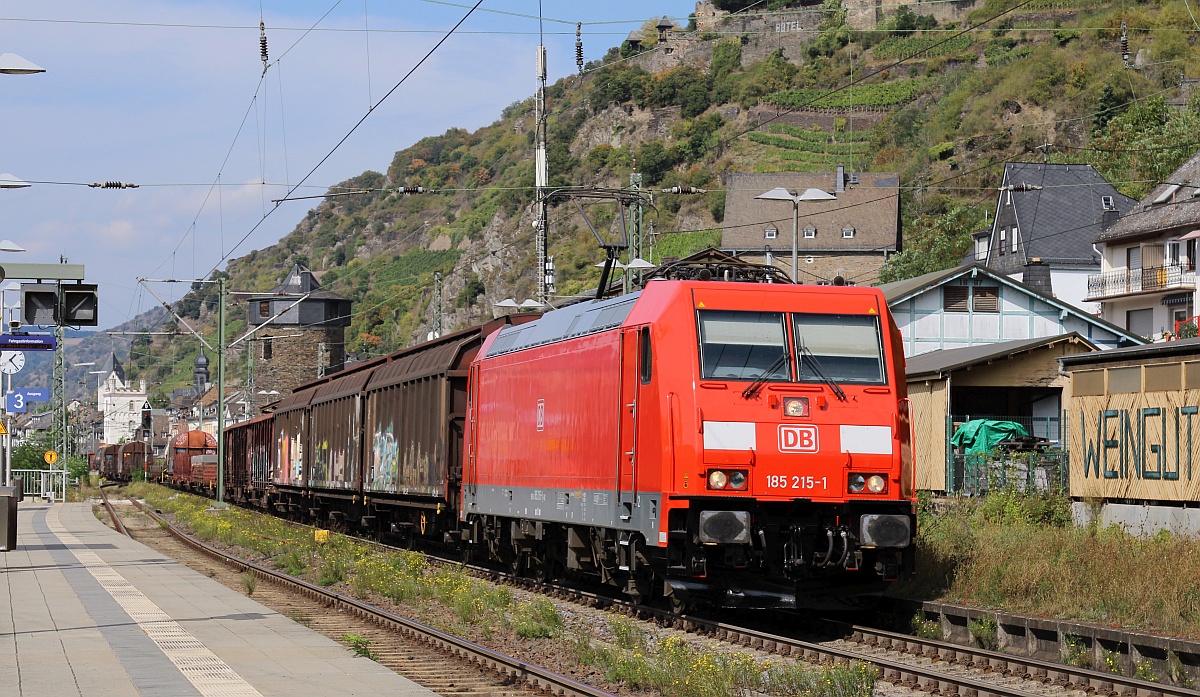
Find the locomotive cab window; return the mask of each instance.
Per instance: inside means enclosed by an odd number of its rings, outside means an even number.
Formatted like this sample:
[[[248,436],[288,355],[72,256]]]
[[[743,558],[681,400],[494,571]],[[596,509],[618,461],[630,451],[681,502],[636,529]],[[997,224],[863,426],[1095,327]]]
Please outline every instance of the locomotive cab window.
[[[793,319],[799,369],[799,381],[804,382],[822,382],[821,372],[837,383],[886,384],[879,316],[831,314],[794,314]],[[818,365],[814,367],[813,358]]]
[[[641,384],[645,385],[650,383],[652,379],[652,374],[653,358],[649,327],[643,327],[640,332],[640,376]]]
[[[702,379],[756,380],[769,371],[765,379],[772,381],[788,381],[790,368],[786,359],[785,333],[782,313],[704,310],[698,312]]]

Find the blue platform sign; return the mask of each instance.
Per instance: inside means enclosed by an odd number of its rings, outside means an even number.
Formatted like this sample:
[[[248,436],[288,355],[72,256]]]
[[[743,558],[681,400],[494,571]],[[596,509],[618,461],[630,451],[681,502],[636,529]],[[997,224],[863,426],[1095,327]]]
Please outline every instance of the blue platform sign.
[[[26,402],[46,402],[50,401],[50,391],[45,388],[23,388],[10,391],[14,394],[18,393],[23,394]]]
[[[24,395],[16,392],[6,395],[5,406],[6,413],[25,413],[27,408],[27,401]]]
[[[0,350],[34,351],[41,350],[53,351],[56,345],[54,334],[17,333],[15,334],[0,334]]]

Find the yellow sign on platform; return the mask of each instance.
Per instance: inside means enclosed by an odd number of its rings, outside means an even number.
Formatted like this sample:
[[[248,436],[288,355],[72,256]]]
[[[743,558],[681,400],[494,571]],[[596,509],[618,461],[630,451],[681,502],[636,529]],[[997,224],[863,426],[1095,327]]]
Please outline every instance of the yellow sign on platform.
[[[52,450],[50,451],[46,451],[44,455],[44,461],[49,465],[54,465],[58,460],[58,453]]]
[[[6,426],[2,420],[0,420],[0,435],[8,435],[8,430]]]

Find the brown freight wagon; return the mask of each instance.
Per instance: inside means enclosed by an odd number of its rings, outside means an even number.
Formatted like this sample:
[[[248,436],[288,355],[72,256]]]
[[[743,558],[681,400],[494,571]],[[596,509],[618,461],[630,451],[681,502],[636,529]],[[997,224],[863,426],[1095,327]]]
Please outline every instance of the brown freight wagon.
[[[266,489],[271,485],[272,467],[272,452],[275,446],[273,416],[269,414],[228,427],[225,432],[226,471],[225,476],[227,498],[241,502],[258,501],[262,504]]]
[[[192,476],[192,457],[198,455],[215,454],[217,444],[214,436],[205,432],[193,430],[179,434],[172,443],[171,447],[170,464],[171,470],[170,475],[171,481],[175,486],[190,484]]]
[[[353,527],[372,533],[438,539],[456,527],[468,368],[487,335],[503,326],[528,322],[537,316],[507,316],[482,325],[443,336],[300,387],[279,402],[274,411],[273,473],[263,503],[282,513],[317,524]]]
[[[218,471],[216,454],[205,454],[203,455],[192,455],[190,463],[190,473],[188,483],[190,488],[206,492],[213,492],[216,488]]]
[[[106,445],[100,449],[97,454],[97,458],[99,461],[99,470],[102,477],[111,480],[117,479],[119,471],[118,460],[118,456],[120,445]]]
[[[125,481],[132,481],[134,471],[141,471],[147,479],[155,480],[154,471],[155,465],[152,447],[149,443],[142,441],[130,441],[119,446],[118,457],[119,464],[118,477]]]

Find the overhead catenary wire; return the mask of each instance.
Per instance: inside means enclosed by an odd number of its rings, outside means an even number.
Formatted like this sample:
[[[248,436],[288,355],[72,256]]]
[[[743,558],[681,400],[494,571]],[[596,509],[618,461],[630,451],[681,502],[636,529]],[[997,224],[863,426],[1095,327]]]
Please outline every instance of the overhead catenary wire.
[[[477,187],[478,188],[465,188],[457,189],[457,191],[480,191],[486,189]],[[441,3],[444,4],[452,4],[450,3]],[[444,190],[448,192],[451,190]]]
[[[373,106],[368,110],[330,150],[327,154],[320,159],[298,183],[289,189],[289,194],[310,178],[357,130],[374,112],[383,103],[450,38],[455,32],[471,15],[484,0],[478,0],[475,4],[411,69]],[[276,207],[272,209],[257,222],[229,251],[224,253],[209,272],[215,271],[235,251],[267,220]]]

